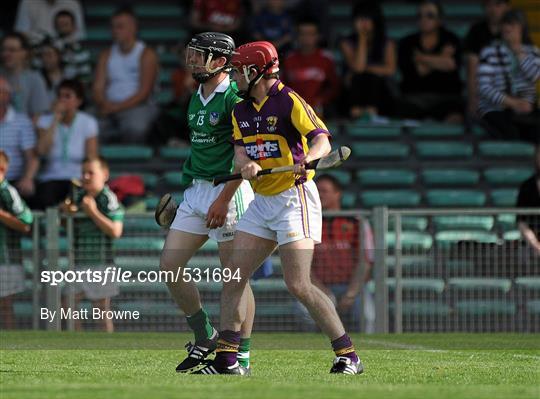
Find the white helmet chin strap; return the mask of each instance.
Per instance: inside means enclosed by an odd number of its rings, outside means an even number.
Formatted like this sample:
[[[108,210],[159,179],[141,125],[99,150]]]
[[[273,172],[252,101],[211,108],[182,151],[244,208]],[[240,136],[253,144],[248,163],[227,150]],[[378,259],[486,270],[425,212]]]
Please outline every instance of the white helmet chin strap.
[[[251,82],[250,78],[249,77],[250,69],[254,66],[253,64],[248,66],[244,65],[243,64],[242,70],[244,77],[247,83],[250,84]],[[257,84],[262,78],[263,76],[261,73],[261,75],[257,77],[253,83],[253,85]]]
[[[214,73],[218,71],[224,67],[220,66],[222,67],[211,68],[210,65],[212,61],[213,57],[213,53],[209,53],[206,64],[205,63],[205,68],[208,73]]]

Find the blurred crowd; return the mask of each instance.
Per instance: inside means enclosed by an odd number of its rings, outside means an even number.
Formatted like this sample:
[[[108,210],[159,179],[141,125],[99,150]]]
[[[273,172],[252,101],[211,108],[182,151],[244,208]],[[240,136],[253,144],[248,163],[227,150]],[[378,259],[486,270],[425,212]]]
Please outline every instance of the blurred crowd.
[[[445,24],[444,10],[439,1],[425,0],[417,3],[417,31],[396,42],[389,38],[379,1],[358,1],[353,6],[349,34],[329,44],[328,1],[243,0],[194,0],[189,7],[189,32],[218,31],[230,34],[238,45],[250,40],[269,40],[279,49],[281,60],[280,78],[295,90],[324,117],[382,123],[390,118],[443,121],[450,124],[471,121],[482,124],[493,137],[538,142],[540,127],[535,84],[540,77],[540,53],[530,40],[525,15],[504,0],[484,0],[485,18],[472,25],[463,42]],[[20,0],[10,27],[1,39],[0,92],[0,145],[11,161],[7,177],[35,209],[57,204],[69,192],[71,180],[81,178],[81,159],[97,156],[101,144],[119,143],[186,146],[189,140],[185,110],[196,84],[184,64],[184,42],[167,50],[178,54],[179,65],[171,73],[173,98],[169,104],[158,104],[160,66],[158,52],[138,37],[139,24],[137,16],[129,6],[119,7],[110,18],[111,43],[103,48],[94,63],[84,40],[86,34],[83,8],[78,0]]]

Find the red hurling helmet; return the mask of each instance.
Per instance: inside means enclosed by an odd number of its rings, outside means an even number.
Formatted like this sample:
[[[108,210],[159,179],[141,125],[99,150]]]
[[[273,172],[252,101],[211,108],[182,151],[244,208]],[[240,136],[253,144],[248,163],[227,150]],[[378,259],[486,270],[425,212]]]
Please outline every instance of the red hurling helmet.
[[[265,75],[268,75],[279,71],[279,61],[277,51],[272,43],[265,41],[258,41],[245,44],[238,47],[233,55],[231,62],[232,66],[245,76],[247,83],[251,83],[248,77],[251,69],[255,68],[258,73],[257,78],[252,80],[257,81]]]

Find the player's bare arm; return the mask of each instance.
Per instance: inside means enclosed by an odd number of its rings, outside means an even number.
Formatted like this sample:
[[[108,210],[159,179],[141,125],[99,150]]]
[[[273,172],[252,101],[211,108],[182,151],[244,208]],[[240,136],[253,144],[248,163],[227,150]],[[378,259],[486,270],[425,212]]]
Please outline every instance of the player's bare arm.
[[[250,180],[256,178],[257,174],[262,168],[259,164],[251,160],[248,156],[244,147],[236,145],[235,148],[235,162],[236,168],[239,168],[243,179]]]
[[[318,159],[328,154],[331,150],[331,146],[327,135],[322,134],[314,137],[310,144],[312,144],[307,154],[299,163],[295,165],[294,173],[298,175],[305,175],[306,173],[305,165],[313,160]]]
[[[0,209],[0,223],[12,229],[25,234],[30,231],[30,226],[22,222],[13,215],[5,211]]]
[[[223,189],[219,195],[209,208],[206,220],[207,222],[207,227],[212,229],[224,226],[225,221],[229,208],[229,204],[237,190],[242,183],[242,181],[231,181],[225,184]]]

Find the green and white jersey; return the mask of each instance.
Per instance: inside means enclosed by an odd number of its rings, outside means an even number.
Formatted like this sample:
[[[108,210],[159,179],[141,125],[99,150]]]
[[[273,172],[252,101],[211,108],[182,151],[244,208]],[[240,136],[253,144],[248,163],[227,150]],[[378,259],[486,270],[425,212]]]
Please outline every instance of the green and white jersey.
[[[102,266],[111,264],[113,259],[112,246],[112,239],[101,231],[95,223],[89,218],[74,218],[74,242],[75,266]],[[118,221],[123,222],[125,212],[123,207],[119,202],[115,194],[106,185],[103,189],[95,198],[98,210],[108,218],[114,221]],[[76,190],[74,197],[74,202],[80,209],[82,200],[87,193],[83,190]]]
[[[214,92],[205,100],[202,96],[202,84],[197,92],[193,94],[190,100],[187,117],[190,131],[191,152],[183,167],[183,175],[182,182],[186,187],[194,179],[212,180],[215,176],[229,174],[233,169],[234,148],[232,140],[232,134],[233,130],[231,116],[235,104],[241,100],[237,93],[236,83],[230,81],[228,75],[216,88]]]
[[[26,225],[31,225],[33,221],[33,216],[30,210],[15,188],[9,184],[7,180],[3,180],[0,184],[0,209],[11,214]],[[22,264],[21,239],[21,233],[14,230],[0,223],[0,265],[5,265],[9,264],[13,265]]]

